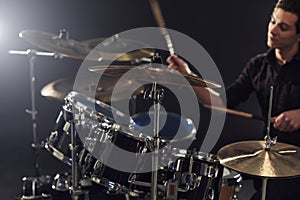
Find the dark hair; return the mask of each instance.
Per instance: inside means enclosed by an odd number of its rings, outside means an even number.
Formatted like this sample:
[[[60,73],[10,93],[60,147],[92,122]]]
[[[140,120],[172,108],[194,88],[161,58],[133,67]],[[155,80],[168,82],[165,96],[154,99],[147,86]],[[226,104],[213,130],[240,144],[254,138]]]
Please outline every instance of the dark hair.
[[[295,25],[296,25],[296,32],[299,33],[300,31],[300,0],[280,0],[276,3],[275,8],[280,8],[284,10],[292,13],[296,15],[297,15],[298,19]]]

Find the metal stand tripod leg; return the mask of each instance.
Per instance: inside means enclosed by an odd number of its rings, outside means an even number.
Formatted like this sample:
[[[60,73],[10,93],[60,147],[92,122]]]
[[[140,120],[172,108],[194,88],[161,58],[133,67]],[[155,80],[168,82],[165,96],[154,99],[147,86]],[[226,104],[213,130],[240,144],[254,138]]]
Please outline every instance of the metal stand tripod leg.
[[[267,185],[267,181],[268,179],[267,178],[263,178],[262,189],[262,198],[260,199],[265,200],[266,198]]]

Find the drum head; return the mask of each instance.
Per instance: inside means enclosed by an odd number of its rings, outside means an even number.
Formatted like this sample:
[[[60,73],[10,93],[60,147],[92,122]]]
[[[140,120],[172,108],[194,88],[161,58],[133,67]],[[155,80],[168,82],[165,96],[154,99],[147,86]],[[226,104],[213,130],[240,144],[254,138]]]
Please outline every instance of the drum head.
[[[159,114],[159,135],[161,139],[162,142],[168,142],[172,141],[175,142],[188,139],[192,139],[193,140],[195,138],[196,130],[192,120],[179,115],[174,113],[170,113],[162,112],[160,113]],[[151,111],[146,113],[141,113],[133,115],[132,118],[137,126],[139,127],[138,129],[145,135],[152,137],[153,137],[154,133],[153,132],[153,128],[155,123],[154,116],[154,112]]]

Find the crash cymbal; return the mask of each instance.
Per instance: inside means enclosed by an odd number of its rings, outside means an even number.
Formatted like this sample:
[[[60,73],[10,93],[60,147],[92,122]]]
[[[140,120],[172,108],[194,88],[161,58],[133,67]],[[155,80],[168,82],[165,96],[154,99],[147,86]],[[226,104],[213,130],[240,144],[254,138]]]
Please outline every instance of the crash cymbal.
[[[52,52],[56,53],[60,56],[70,57],[72,58],[84,60],[85,59],[92,61],[110,60],[111,61],[131,61],[137,59],[154,56],[154,50],[150,49],[142,48],[146,45],[137,41],[126,39],[122,39],[115,36],[108,38],[109,39],[99,38],[91,39],[80,42],[68,38],[68,33],[61,32],[59,35],[54,34],[35,30],[24,30],[20,32],[19,36],[26,41],[42,49]],[[137,49],[130,52],[126,52],[131,49]],[[103,44],[99,47],[96,46],[101,43]]]
[[[296,146],[278,142],[268,150],[265,149],[265,141],[244,141],[242,142],[237,142],[223,147],[218,151],[217,156],[221,164],[236,171],[251,175],[267,178],[281,178],[299,176],[300,174],[300,169],[299,165],[300,161],[300,148]]]
[[[96,56],[92,55],[88,56],[93,60],[97,60],[97,56],[100,55],[105,60],[127,61],[131,61],[137,59],[154,56],[155,53],[153,49],[145,48],[141,48],[145,46],[146,45],[141,42],[135,41],[136,40],[125,39],[119,38],[115,36],[108,38],[95,38],[83,41],[81,43],[88,46],[89,48],[94,49],[95,53]],[[137,49],[135,50],[130,52],[126,52],[130,49]],[[96,46],[102,43],[102,45],[98,47]]]
[[[211,81],[205,80],[199,77],[190,75],[183,75],[176,71],[165,67],[159,67],[148,65],[141,66],[110,66],[106,67],[102,66],[94,66],[89,68],[89,71],[93,72],[102,73],[108,76],[115,77],[122,77],[125,73],[130,71],[130,75],[132,80],[136,80],[153,82],[156,81],[162,83],[173,85],[182,85],[189,86],[187,85],[206,87],[216,88],[220,88],[222,86],[219,84]],[[189,83],[183,81],[183,76]]]
[[[69,57],[77,59],[85,59],[85,57],[89,54],[92,49],[91,49],[86,45],[74,40],[68,38],[68,34],[66,32],[66,37],[61,31],[60,35],[56,35],[52,33],[50,33],[34,30],[24,30],[20,32],[19,36],[26,41],[40,48],[48,51],[53,52],[58,54],[58,56],[62,56]]]
[[[128,89],[132,83],[131,81],[128,81],[119,85],[118,87],[123,87],[118,90],[123,92],[118,92],[112,96],[112,94],[114,87],[118,80],[106,76],[102,76],[96,88],[95,84],[91,82],[88,78],[83,80],[81,79],[82,86],[76,87],[76,91],[85,94],[89,93],[94,94],[93,92],[96,90],[94,98],[101,101],[108,103],[114,101],[124,100],[124,98],[129,97],[127,93]],[[64,78],[56,80],[50,83],[43,87],[41,91],[41,95],[47,98],[56,100],[63,101],[67,94],[74,90],[74,84],[75,78],[71,77],[68,78]],[[144,88],[140,88],[135,91],[135,95],[142,93]]]

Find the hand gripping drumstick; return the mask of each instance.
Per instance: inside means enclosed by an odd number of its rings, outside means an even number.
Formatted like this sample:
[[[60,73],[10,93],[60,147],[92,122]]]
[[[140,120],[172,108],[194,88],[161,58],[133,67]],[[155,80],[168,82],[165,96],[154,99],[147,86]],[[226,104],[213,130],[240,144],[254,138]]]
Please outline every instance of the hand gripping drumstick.
[[[173,44],[171,40],[171,38],[169,34],[167,29],[166,28],[164,19],[159,5],[157,1],[158,0],[149,0],[152,10],[153,13],[157,23],[160,28],[161,33],[164,37],[165,40],[167,44],[168,49],[170,53],[170,55],[174,55],[175,53],[173,46]]]

